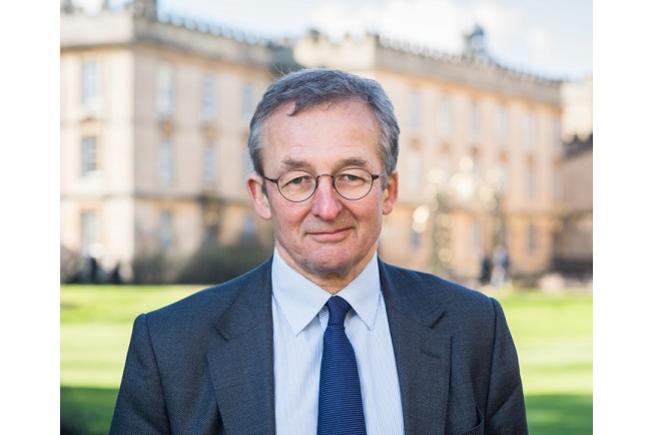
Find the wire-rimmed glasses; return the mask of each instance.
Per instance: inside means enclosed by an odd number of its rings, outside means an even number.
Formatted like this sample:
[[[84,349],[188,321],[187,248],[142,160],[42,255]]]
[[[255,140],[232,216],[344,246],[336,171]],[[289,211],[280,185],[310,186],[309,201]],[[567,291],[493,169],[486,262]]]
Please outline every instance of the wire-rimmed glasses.
[[[308,171],[300,170],[293,170],[285,173],[275,179],[264,176],[265,179],[276,184],[281,195],[290,202],[302,202],[310,198],[316,191],[320,177],[327,176],[332,178],[332,186],[337,193],[346,200],[357,200],[363,198],[371,191],[373,183],[380,175],[372,174],[366,170],[361,168],[345,168],[334,174],[326,174],[314,175]]]

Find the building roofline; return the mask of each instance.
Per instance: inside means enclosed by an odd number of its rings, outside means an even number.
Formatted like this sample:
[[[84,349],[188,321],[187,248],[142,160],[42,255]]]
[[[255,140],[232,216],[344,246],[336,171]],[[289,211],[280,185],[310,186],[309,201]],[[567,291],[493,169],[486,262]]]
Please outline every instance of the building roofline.
[[[316,30],[309,30],[303,37],[273,39],[220,24],[185,17],[180,15],[159,13],[155,15],[137,14],[128,8],[102,10],[98,16],[124,15],[132,20],[130,33],[117,36],[116,40],[88,41],[72,41],[62,38],[61,50],[95,46],[122,45],[141,42],[152,43],[160,43],[177,47],[180,43],[179,39],[161,38],[161,34],[146,28],[151,24],[168,29],[172,28],[218,38],[251,47],[257,47],[272,51],[270,63],[275,64],[275,51],[292,49],[296,42],[311,35],[312,39],[323,38],[335,44],[341,43],[350,38],[347,34],[335,41],[330,39],[324,34]],[[375,53],[375,66],[384,69],[402,69],[402,65],[389,65],[384,60],[384,51],[414,57],[418,62],[427,61],[422,68],[414,72],[420,75],[425,75],[426,71],[430,71],[430,77],[435,70],[447,80],[457,83],[458,69],[474,70],[486,75],[491,74],[501,81],[505,78],[530,86],[536,86],[544,91],[549,88],[558,89],[566,80],[562,78],[554,78],[504,65],[487,55],[483,56],[461,53],[450,53],[426,46],[388,37],[372,32],[368,32],[362,37],[374,40]],[[78,9],[71,11],[61,11],[62,16],[97,18]],[[299,67],[298,63],[294,63],[294,68]],[[549,96],[544,100],[553,100]],[[67,23],[62,23],[63,28]]]
[[[451,53],[430,47],[384,36],[376,33],[369,33],[366,35],[373,38],[379,48],[391,49],[426,58],[455,65],[461,65],[472,66],[482,69],[492,69],[511,76],[515,79],[526,81],[536,82],[540,84],[558,86],[565,81],[563,78],[549,77],[525,70],[510,67],[499,62],[488,56],[479,56],[462,53]]]

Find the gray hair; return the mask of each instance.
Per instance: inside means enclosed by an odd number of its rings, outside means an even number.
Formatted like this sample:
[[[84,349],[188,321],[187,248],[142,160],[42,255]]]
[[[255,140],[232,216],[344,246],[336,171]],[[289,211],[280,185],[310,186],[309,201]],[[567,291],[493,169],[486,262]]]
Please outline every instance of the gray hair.
[[[352,99],[358,99],[367,104],[372,111],[379,125],[379,139],[378,150],[387,176],[394,172],[397,162],[399,129],[392,103],[378,82],[338,70],[328,69],[304,69],[285,76],[271,84],[260,101],[251,120],[248,147],[255,171],[260,175],[264,176],[261,158],[261,150],[264,145],[261,138],[261,130],[265,120],[280,107],[288,103],[295,103],[289,116],[293,116],[323,103]]]

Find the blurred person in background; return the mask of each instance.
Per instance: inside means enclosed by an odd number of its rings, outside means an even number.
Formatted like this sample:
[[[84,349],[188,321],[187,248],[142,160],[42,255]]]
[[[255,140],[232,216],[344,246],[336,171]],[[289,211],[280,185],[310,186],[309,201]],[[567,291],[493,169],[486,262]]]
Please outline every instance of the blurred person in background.
[[[503,245],[499,245],[494,248],[492,256],[492,264],[493,264],[491,276],[491,283],[496,290],[500,290],[507,280],[509,265],[509,256],[506,249]]]
[[[484,286],[490,284],[492,266],[491,268],[491,259],[489,254],[485,253],[482,258],[480,268],[480,278],[479,276],[480,285]]]
[[[524,401],[516,351],[501,307],[496,300],[432,275],[403,269],[384,263],[376,254],[384,215],[391,213],[398,197],[398,126],[390,100],[377,82],[337,70],[308,69],[289,74],[269,86],[250,123],[249,147],[255,170],[246,183],[257,215],[272,222],[276,244],[271,259],[245,275],[139,317],[135,321],[110,433],[276,434],[527,434]]]

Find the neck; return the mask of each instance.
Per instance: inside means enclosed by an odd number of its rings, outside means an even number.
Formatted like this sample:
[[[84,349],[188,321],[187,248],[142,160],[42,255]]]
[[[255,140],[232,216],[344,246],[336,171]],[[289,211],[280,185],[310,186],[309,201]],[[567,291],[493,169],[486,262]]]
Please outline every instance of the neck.
[[[277,251],[288,266],[304,277],[331,294],[335,294],[344,288],[351,282],[361,273],[371,260],[376,252],[377,244],[373,246],[372,250],[362,259],[347,270],[334,270],[330,271],[320,270],[315,270],[308,268],[304,268],[296,262],[291,257],[283,248],[276,243]]]

